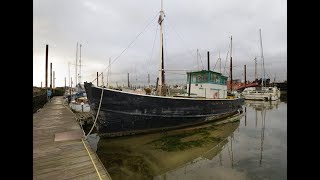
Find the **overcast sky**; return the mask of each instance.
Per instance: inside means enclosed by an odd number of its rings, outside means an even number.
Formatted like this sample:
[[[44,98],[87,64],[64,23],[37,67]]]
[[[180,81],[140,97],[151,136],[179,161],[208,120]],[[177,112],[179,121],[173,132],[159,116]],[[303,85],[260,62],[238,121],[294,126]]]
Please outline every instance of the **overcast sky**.
[[[109,58],[112,61],[110,79],[111,84],[123,85],[127,83],[127,73],[130,73],[130,82],[137,85],[147,84],[147,77],[149,73],[151,84],[155,84],[158,73],[160,60],[159,26],[157,22],[161,4],[161,0],[39,0],[33,0],[33,85],[38,86],[45,81],[45,45],[49,44],[49,63],[52,62],[56,78],[56,86],[64,86],[64,77],[69,85],[68,63],[70,63],[70,75],[75,83],[76,43],[82,44],[81,53],[81,82],[94,80],[97,72],[104,72],[104,82],[106,83],[107,68],[109,64]],[[166,80],[168,84],[186,83],[186,71],[202,69],[207,69],[207,51],[210,51],[210,69],[220,72],[218,60],[220,51],[222,72],[228,76],[230,59],[227,54],[230,49],[230,37],[232,34],[233,79],[243,79],[244,65],[247,65],[247,80],[254,80],[254,58],[257,57],[258,77],[261,77],[261,53],[259,33],[261,27],[264,59],[266,74],[271,80],[282,81],[287,79],[287,1],[281,0],[164,0],[163,4],[165,16],[164,25],[164,40]],[[199,55],[197,61],[197,49],[199,49]]]

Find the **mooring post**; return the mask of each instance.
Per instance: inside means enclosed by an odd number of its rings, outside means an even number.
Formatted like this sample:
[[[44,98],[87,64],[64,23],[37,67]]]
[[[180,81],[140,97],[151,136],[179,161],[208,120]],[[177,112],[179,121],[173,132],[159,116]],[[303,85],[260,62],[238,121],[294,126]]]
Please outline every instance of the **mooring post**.
[[[244,82],[245,80],[244,84],[245,82],[245,88],[246,86],[246,65],[244,65]]]
[[[96,73],[97,75],[97,88],[98,86],[98,72]]]
[[[190,71],[189,78],[189,82],[188,93],[189,98],[190,97],[191,83],[191,73]]]
[[[46,46],[46,51],[45,66],[45,87],[47,90],[48,85],[47,81],[48,71],[48,43]]]

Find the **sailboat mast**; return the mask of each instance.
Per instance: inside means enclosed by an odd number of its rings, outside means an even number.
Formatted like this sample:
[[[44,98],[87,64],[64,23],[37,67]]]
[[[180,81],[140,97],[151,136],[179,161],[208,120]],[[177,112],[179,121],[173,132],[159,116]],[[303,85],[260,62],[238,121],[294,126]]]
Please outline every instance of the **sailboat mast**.
[[[255,81],[257,78],[257,61],[256,57],[254,58],[255,64]]]
[[[231,41],[230,56],[230,90],[232,93],[232,35],[231,37]]]
[[[262,40],[261,33],[261,29],[259,29],[260,39],[261,53],[262,66],[263,74],[262,87],[265,85],[265,81],[264,83],[265,79],[265,75],[264,60],[263,53]]]
[[[71,87],[71,80],[70,77],[71,79],[70,74],[70,62],[68,62],[68,74],[69,86],[69,90]],[[70,95],[71,95],[71,91],[70,90]]]
[[[77,41],[76,52],[76,59],[75,72],[75,86],[77,86],[77,76],[78,78],[77,69],[77,63],[78,49],[78,43]]]
[[[163,1],[161,0],[161,8],[160,15],[158,21],[158,22],[160,26],[160,64],[159,85],[159,95],[164,96],[166,95],[165,81],[164,68],[164,60],[163,37],[163,23],[162,23],[164,19],[163,5]]]
[[[80,85],[81,83],[81,50],[82,44],[80,44],[80,51],[79,64],[79,74],[78,81]]]

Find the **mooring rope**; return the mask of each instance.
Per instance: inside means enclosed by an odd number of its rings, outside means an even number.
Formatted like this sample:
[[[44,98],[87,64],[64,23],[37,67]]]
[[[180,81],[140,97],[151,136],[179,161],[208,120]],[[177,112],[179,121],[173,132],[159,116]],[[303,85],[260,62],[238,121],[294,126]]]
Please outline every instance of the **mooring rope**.
[[[85,137],[86,140],[87,138],[90,134],[95,126],[99,113],[100,112],[101,104],[103,96],[104,89],[102,88],[101,96],[99,105],[96,116],[94,123],[89,132]]]
[[[98,175],[100,180],[102,180],[102,179],[98,170],[92,158],[90,153],[83,140],[82,138],[82,143],[83,143],[85,148],[88,153],[91,160]]]

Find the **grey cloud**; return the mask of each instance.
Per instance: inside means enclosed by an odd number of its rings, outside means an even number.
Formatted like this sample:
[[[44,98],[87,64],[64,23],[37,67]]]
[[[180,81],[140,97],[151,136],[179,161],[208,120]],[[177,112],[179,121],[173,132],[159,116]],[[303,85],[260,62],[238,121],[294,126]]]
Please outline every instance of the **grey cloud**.
[[[51,1],[47,0],[34,0],[33,22],[34,84],[39,86],[44,76],[43,67],[44,62],[45,44],[49,44],[49,59],[56,69],[57,86],[64,86],[64,77],[68,76],[67,67],[68,62],[75,64],[76,41],[82,44],[82,81],[92,81],[97,71],[101,72],[107,68],[110,57],[114,60],[143,29],[154,16],[155,19],[146,30],[135,42],[112,66],[112,80],[121,84],[126,82],[127,71],[132,75],[132,79],[138,79],[136,83],[146,83],[149,72],[153,83],[158,75],[159,61],[159,29],[156,16],[160,9],[160,0],[140,0],[136,1],[124,0],[120,1],[112,0],[105,1],[101,0],[90,1],[62,0]],[[257,1],[253,0],[239,1],[232,0],[220,1],[201,0],[196,2],[191,0],[181,1],[168,1],[164,0],[164,9],[166,16],[164,27],[165,31],[165,69],[197,69],[196,48],[200,50],[202,60],[205,70],[207,65],[206,60],[206,51],[211,51],[211,69],[217,61],[219,50],[224,65],[230,41],[230,36],[233,36],[234,77],[242,79],[243,71],[243,65],[247,64],[247,74],[253,74],[254,68],[253,57],[260,57],[259,34],[258,28],[262,28],[262,35],[266,69],[270,75],[276,74],[279,80],[286,80],[287,48],[287,9],[286,1],[281,0],[267,1]],[[168,83],[185,82],[185,71],[171,72],[167,71],[166,76]],[[152,48],[155,36],[156,40],[153,52]],[[74,77],[74,66],[70,73]]]

